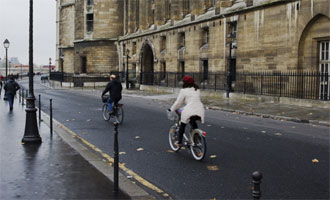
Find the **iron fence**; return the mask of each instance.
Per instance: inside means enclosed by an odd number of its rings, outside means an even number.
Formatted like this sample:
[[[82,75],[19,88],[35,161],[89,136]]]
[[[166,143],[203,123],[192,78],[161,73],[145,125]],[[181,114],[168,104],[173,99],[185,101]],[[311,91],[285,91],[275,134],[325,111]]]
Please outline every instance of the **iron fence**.
[[[301,99],[330,100],[329,91],[330,73],[310,72],[237,72],[235,75],[235,80],[231,82],[233,90],[230,92],[238,92],[246,94],[264,95],[271,96],[297,98]],[[128,72],[128,79],[131,86],[137,83],[144,85],[153,85],[176,88],[182,85],[181,80],[184,75],[189,75],[193,77],[201,89],[208,90],[219,91],[228,89],[227,84],[228,77],[226,72],[208,73],[207,74],[203,73],[189,72],[184,73],[176,72],[141,72],[143,73]],[[78,79],[71,74],[51,72],[51,80],[66,81],[77,82]],[[82,77],[79,82],[93,82],[108,81],[108,77]],[[111,72],[116,74],[121,82],[126,82],[126,72]]]
[[[238,92],[246,94],[264,95],[269,96],[285,97],[305,99],[328,100],[330,99],[329,94],[329,89],[330,73],[311,72],[257,72],[253,73],[249,72],[239,72],[235,74],[235,80],[231,81],[232,86],[228,88],[232,88],[232,92]],[[228,77],[226,72],[208,73],[209,74],[188,72],[186,73],[179,73],[169,72],[165,73],[157,72],[149,73],[151,72],[145,72],[141,74],[140,84],[170,87],[180,87],[181,78],[185,75],[189,75],[193,77],[201,89],[212,90],[216,91],[221,90],[227,90],[227,79]]]

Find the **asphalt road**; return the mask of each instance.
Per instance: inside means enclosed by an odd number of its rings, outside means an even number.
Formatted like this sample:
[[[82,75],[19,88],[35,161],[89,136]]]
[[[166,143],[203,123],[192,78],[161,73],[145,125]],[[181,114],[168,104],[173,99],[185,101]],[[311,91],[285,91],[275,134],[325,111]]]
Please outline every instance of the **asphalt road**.
[[[251,173],[257,170],[263,172],[263,177],[261,186],[263,199],[329,199],[329,127],[319,126],[240,115],[220,111],[206,110],[206,123],[199,126],[207,132],[207,157],[201,162],[195,161],[188,151],[182,150],[178,153],[171,152],[168,143],[168,131],[171,125],[171,121],[167,120],[165,110],[171,105],[149,98],[124,95],[122,101],[124,105],[125,116],[124,123],[119,128],[119,141],[120,161],[128,168],[162,190],[163,194],[158,194],[159,199],[166,192],[170,198],[179,199],[252,199],[251,193],[252,183]],[[49,114],[49,99],[53,98],[53,109],[54,119],[60,122],[77,134],[109,155],[113,156],[113,136],[114,128],[112,123],[103,121],[101,113],[102,102],[96,93],[82,90],[56,90],[41,86],[36,79],[35,90],[36,99],[41,94],[42,110]],[[27,88],[27,80],[22,82]],[[154,190],[146,189],[150,192]]]

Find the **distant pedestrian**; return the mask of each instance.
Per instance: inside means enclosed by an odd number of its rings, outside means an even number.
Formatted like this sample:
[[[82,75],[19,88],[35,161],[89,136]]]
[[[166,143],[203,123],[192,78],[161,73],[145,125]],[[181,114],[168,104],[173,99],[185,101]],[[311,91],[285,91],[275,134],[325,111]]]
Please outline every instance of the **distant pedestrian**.
[[[8,81],[5,83],[4,87],[5,93],[7,96],[9,102],[10,110],[11,111],[13,110],[14,98],[16,94],[16,91],[20,89],[20,88],[19,84],[15,81],[13,76],[10,76]]]

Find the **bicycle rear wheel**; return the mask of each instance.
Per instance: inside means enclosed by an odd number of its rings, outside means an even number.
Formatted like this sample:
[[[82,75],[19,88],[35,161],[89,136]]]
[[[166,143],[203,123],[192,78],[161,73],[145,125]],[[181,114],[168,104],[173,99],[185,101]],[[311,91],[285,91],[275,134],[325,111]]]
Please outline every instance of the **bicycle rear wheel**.
[[[122,107],[120,106],[119,105],[116,109],[116,112],[114,116],[116,122],[120,124],[122,124],[124,120],[124,111]]]
[[[175,143],[178,139],[177,127],[178,126],[174,125],[170,128],[169,133],[169,143],[172,150],[176,152],[180,150],[181,147],[177,147],[175,144]]]
[[[197,133],[196,132],[193,136],[193,143],[190,147],[191,152],[195,160],[201,160],[205,157],[206,153],[206,142],[205,137],[204,137]]]
[[[106,121],[108,121],[110,118],[110,114],[108,110],[108,105],[106,104],[104,104],[102,110],[103,119]]]

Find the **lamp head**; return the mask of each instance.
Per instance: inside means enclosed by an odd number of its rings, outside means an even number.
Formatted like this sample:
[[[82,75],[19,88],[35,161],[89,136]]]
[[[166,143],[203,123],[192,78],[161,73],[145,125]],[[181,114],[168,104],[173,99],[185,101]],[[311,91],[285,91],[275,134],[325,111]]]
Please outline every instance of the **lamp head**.
[[[4,48],[7,48],[5,49],[9,48],[10,43],[8,39],[5,39],[4,43],[3,41]]]

